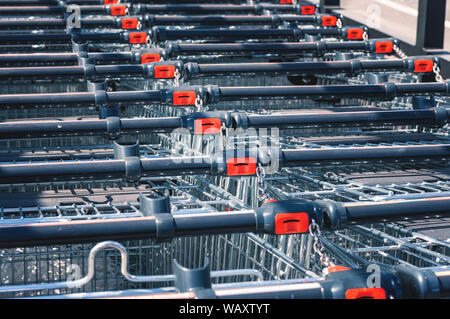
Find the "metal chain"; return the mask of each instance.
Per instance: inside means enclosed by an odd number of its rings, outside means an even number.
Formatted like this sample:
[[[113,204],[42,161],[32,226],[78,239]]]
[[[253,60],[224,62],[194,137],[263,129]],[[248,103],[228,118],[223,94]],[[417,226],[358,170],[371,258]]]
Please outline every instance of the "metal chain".
[[[363,34],[363,40],[366,41],[370,38],[369,37],[367,31],[364,31]]]
[[[440,73],[440,69],[437,63],[435,62],[433,66],[433,72],[435,75],[435,80],[438,82],[443,82],[443,78],[441,74]]]
[[[258,192],[258,199],[263,202],[269,199],[269,197],[266,192],[267,188],[267,184],[265,178],[265,171],[261,163],[258,163],[258,165],[256,171],[257,180]]]
[[[152,46],[153,42],[150,36],[147,34],[146,44],[148,47]]]
[[[394,52],[398,55],[397,56],[403,59],[407,57],[407,56],[402,49],[395,44],[394,44],[393,48]]]
[[[179,70],[178,67],[175,71],[174,76],[174,86],[177,87],[180,85],[180,79],[181,75]]]
[[[203,109],[203,101],[199,95],[198,94],[195,101],[195,105],[196,107],[198,112],[202,111]]]
[[[226,149],[227,141],[227,132],[225,123],[222,123],[222,125],[220,131],[220,141],[222,144],[223,149]]]
[[[321,263],[324,268],[327,268],[334,265],[326,253],[324,248],[321,243],[320,240],[321,233],[319,225],[316,223],[314,219],[312,219],[309,228],[309,232],[311,236],[313,236],[314,240],[313,247],[314,252],[319,256],[319,259]]]
[[[336,25],[338,28],[342,28],[343,24],[341,19],[337,19],[337,21]]]

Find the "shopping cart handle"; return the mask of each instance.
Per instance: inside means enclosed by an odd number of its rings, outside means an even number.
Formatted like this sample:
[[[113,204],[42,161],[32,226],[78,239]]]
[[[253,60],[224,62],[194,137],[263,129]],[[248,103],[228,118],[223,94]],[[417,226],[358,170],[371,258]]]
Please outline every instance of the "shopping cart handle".
[[[436,267],[420,268],[414,267],[404,264],[395,265],[395,274],[400,278],[405,298],[412,299],[427,299],[448,298],[450,295],[450,272],[448,268],[442,267]]]
[[[226,234],[250,232],[277,235],[304,233],[308,232],[311,218],[320,218],[320,206],[313,202],[301,200],[294,200],[280,201],[267,203],[256,209],[218,212],[209,212],[190,214],[171,214],[170,209],[170,202],[169,197],[152,198],[141,195],[139,200],[142,217],[126,217],[110,219],[39,223],[0,224],[0,247],[34,246],[44,244],[85,242],[103,240],[129,240],[143,238],[153,238],[159,241],[167,241],[180,237],[196,235]]]
[[[442,105],[438,107],[416,110],[399,110],[377,111],[344,112],[326,113],[297,114],[269,115],[248,115],[241,112],[232,114],[234,126],[238,128],[245,128],[250,127],[258,129],[276,127],[280,129],[316,126],[333,127],[345,125],[348,126],[358,126],[383,125],[387,124],[396,125],[422,125],[426,127],[441,127],[449,122],[449,105]]]
[[[410,72],[432,72],[434,64],[438,65],[438,59],[433,57],[426,59],[412,57],[407,59],[364,60],[356,59],[345,61],[328,61],[306,62],[281,62],[259,63],[239,63],[217,64],[201,64],[190,62],[185,65],[187,77],[192,78],[204,76],[214,76],[226,74],[264,73],[279,74],[294,74],[298,75],[311,74],[333,74],[344,73],[350,76],[355,76],[362,72],[392,70]]]
[[[27,183],[74,179],[79,180],[101,178],[121,178],[131,181],[137,181],[143,177],[170,176],[205,174],[235,176],[255,176],[257,172],[257,167],[261,165],[265,168],[266,173],[273,173],[284,167],[298,167],[322,165],[334,165],[372,161],[395,162],[401,159],[406,161],[413,160],[414,162],[434,160],[440,161],[448,160],[450,153],[450,146],[443,144],[423,145],[337,148],[301,149],[279,149],[275,147],[264,149],[239,149],[223,151],[211,156],[162,157],[148,158],[141,158],[137,157],[131,161],[127,158],[116,158],[112,160],[98,160],[73,162],[67,161],[51,161],[43,163],[0,164],[0,183],[9,184],[14,182]],[[348,219],[363,217],[357,215],[354,208],[347,208]]]
[[[157,62],[145,64],[134,64],[98,65],[70,66],[48,67],[38,67],[0,68],[0,79],[41,78],[65,78],[69,77],[80,78],[84,78],[90,80],[96,79],[111,78],[142,77],[158,79],[170,79],[183,77],[183,63],[180,61]]]
[[[58,28],[63,29],[67,26],[68,20],[67,18],[40,18],[38,19],[0,19],[0,27],[12,29],[12,28],[31,29],[29,28],[38,29]],[[102,27],[124,29],[139,29],[141,25],[140,21],[140,17],[128,17],[126,18],[105,16],[107,17],[83,18],[80,19],[80,28],[97,28]]]
[[[323,218],[321,206],[312,201],[302,200],[284,200],[280,201],[274,200],[264,202],[259,208],[256,209],[256,213],[258,220],[256,232],[258,232],[281,235],[300,233],[308,233],[312,220],[321,225]]]
[[[58,4],[57,6],[53,5],[31,6],[0,6],[0,15],[4,16],[11,15],[47,15],[64,14],[67,10],[68,5],[64,4],[65,5]],[[102,5],[81,5],[79,6],[81,14],[103,14],[108,13],[108,6]]]
[[[34,65],[38,63],[47,64],[73,64],[78,62],[79,54],[75,53],[26,53],[24,54],[0,54],[0,65],[4,64],[9,66],[16,63],[21,65],[28,64]],[[160,49],[147,49],[145,50],[127,52],[87,52],[87,58],[94,58],[95,62],[135,63],[141,63],[141,56],[144,54],[153,54],[159,56],[151,61],[158,61],[162,58],[167,59],[167,56],[164,50]]]
[[[153,133],[170,132],[176,130],[177,133],[196,134],[202,135],[226,133],[225,129],[249,129],[271,128],[286,129],[316,127],[367,126],[378,125],[420,125],[426,127],[441,127],[448,123],[449,119],[450,107],[441,106],[435,108],[415,110],[400,110],[321,113],[273,115],[249,115],[243,112],[212,111],[195,113],[178,117],[142,118],[115,118],[111,116],[101,119],[53,120],[35,120],[4,122],[0,123],[0,139],[35,138],[59,136],[84,135],[104,135],[113,140],[125,134]]]
[[[342,19],[342,15],[283,15],[272,14],[268,15],[145,15],[144,21],[146,26],[186,25],[233,25],[248,24],[253,25],[257,24],[274,25],[280,25],[286,22],[300,24],[312,24],[326,26],[336,26],[337,19]]]
[[[299,40],[303,34],[303,30],[298,28],[270,29],[253,28],[231,29],[215,28],[181,29],[173,29],[161,27],[154,27],[152,29],[153,39],[152,37],[153,42],[163,42],[169,40],[182,40],[207,39],[211,38],[215,41],[226,41],[242,39],[271,39],[275,38],[280,39],[284,39]],[[309,29],[306,31],[314,32],[318,32],[316,29]]]
[[[402,96],[419,95],[431,95],[436,94],[446,96],[450,95],[450,81],[436,83],[399,83],[397,84],[390,82],[379,84],[347,85],[326,85],[304,86],[254,87],[219,87],[219,101],[234,100],[247,100],[267,98],[295,98],[348,97],[358,97],[366,99],[373,99],[390,100],[396,97]]]
[[[151,29],[146,31],[132,31],[110,32],[80,32],[66,33],[56,32],[40,33],[36,34],[32,33],[2,34],[0,36],[0,43],[5,45],[9,44],[26,43],[64,43],[69,44],[71,40],[78,42],[101,43],[122,42],[133,44],[147,44],[153,36]]]
[[[450,197],[443,196],[441,197],[426,198],[407,200],[390,200],[371,202],[367,201],[346,203],[337,202],[329,200],[320,200],[316,202],[322,206],[325,218],[323,227],[330,229],[336,229],[344,227],[349,224],[357,224],[375,222],[381,222],[387,219],[391,220],[396,219],[401,219],[414,217],[414,215],[437,214],[441,214],[445,215],[450,214]]]
[[[328,52],[343,51],[357,51],[376,52],[377,48],[377,43],[381,42],[386,43],[390,43],[391,50],[384,49],[384,53],[393,53],[392,46],[398,41],[394,39],[383,39],[383,41],[374,40],[364,41],[341,41],[337,42],[331,41],[303,42],[262,43],[222,43],[206,44],[200,43],[196,44],[178,43],[174,41],[168,41],[165,46],[166,51],[170,57],[174,58],[185,55],[210,54],[259,54],[294,55],[301,55],[305,53],[314,53],[318,55],[322,55]]]
[[[133,5],[132,12],[134,14],[141,14],[150,13],[157,14],[180,13],[190,14],[225,13],[236,13],[243,14],[241,13],[260,14],[264,11],[272,11],[284,13],[288,12],[291,13],[301,13],[301,6],[297,5],[275,4],[268,4],[264,3],[255,5],[243,4],[236,5],[232,4],[150,4],[152,5],[144,4],[139,4]]]
[[[216,103],[220,101],[234,101],[260,99],[273,99],[292,98],[296,99],[309,98],[357,97],[367,99],[391,100],[395,97],[417,95],[439,95],[448,96],[450,92],[450,81],[435,83],[396,83],[389,82],[378,84],[348,85],[287,86],[249,87],[220,87],[213,85],[179,87],[157,90],[144,91],[104,92],[97,91],[93,92],[65,93],[0,95],[0,107],[14,108],[36,106],[45,104],[52,105],[78,104],[88,106],[93,104],[118,103],[122,102],[133,103],[157,102],[171,104],[175,106],[186,106],[203,105],[207,103]],[[92,74],[94,66],[88,68]]]
[[[364,269],[354,269],[343,267],[330,267],[328,272],[323,281],[320,282],[324,292],[324,299],[381,299],[402,298],[403,294],[400,278],[393,273],[380,270],[380,271],[376,273],[378,285],[372,284],[374,272],[368,271]]]

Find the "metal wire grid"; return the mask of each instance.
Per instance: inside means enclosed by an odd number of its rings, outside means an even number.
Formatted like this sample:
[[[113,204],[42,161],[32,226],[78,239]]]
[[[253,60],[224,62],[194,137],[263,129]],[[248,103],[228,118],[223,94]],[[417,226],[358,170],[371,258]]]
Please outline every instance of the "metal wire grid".
[[[251,268],[260,270],[266,279],[279,279],[298,278],[305,275],[302,266],[312,270],[318,275],[322,269],[317,258],[312,252],[312,239],[309,235],[283,236],[257,236],[249,234],[222,236],[207,236],[179,239],[170,244],[156,244],[147,240],[126,242],[130,258],[130,272],[142,274],[170,274],[170,259],[175,257],[186,266],[197,267],[202,266],[205,256],[213,257],[212,269]],[[325,233],[324,244],[333,261],[351,265],[363,265],[375,261],[389,264],[406,263],[419,267],[449,265],[449,244],[423,235],[392,223],[364,226],[350,226],[341,231]],[[278,198],[293,197],[317,199],[326,198],[342,201],[367,200],[377,200],[383,197],[400,196],[448,191],[450,186],[447,181],[398,184],[373,186],[344,179],[338,176],[341,171],[366,170],[371,172],[388,168],[404,170],[405,165],[386,164],[355,167],[332,168],[333,172],[324,172],[331,167],[314,168],[308,171],[303,168],[285,170],[278,176],[269,177],[269,191]],[[67,266],[74,263],[86,268],[86,260],[91,244],[2,250],[2,284],[30,283],[57,280],[65,280],[68,276]],[[256,206],[256,183],[254,178],[234,178],[192,176],[177,179],[177,183],[186,183],[190,194],[197,188],[205,187],[201,194],[209,193],[211,198],[223,197],[230,207]],[[125,289],[140,287],[156,287],[151,284],[135,285],[123,280],[118,271],[119,258],[117,253],[104,252],[94,280],[81,290],[86,291],[95,291]],[[38,218],[50,218],[41,207],[33,213],[22,208],[15,208],[8,211],[2,210],[2,219],[28,218],[37,214]],[[85,217],[91,210],[74,204],[66,207],[60,206],[55,210],[57,218]],[[44,189],[71,189],[66,182],[59,185],[49,184],[44,188],[40,185],[4,185],[4,190],[23,190],[33,188],[37,191]],[[105,187],[123,183],[119,181],[97,181],[90,184],[74,184],[74,188],[85,189],[94,186]],[[136,214],[136,206],[121,207],[110,205],[111,214]],[[95,214],[104,218],[108,211],[96,205]],[[424,170],[424,165],[405,164],[407,169]],[[429,170],[447,167],[437,163],[428,163]],[[37,294],[52,294],[69,293],[69,291],[45,291]],[[231,282],[248,279],[244,278],[227,278]],[[171,107],[170,113],[180,113],[180,109]],[[166,106],[157,106],[153,109],[167,110]],[[317,147],[311,143],[304,143],[305,147]],[[164,185],[164,189],[175,187],[169,183]],[[285,145],[293,145],[294,141],[287,141]],[[14,296],[25,296],[24,292]],[[247,111],[250,105],[243,105]]]
[[[246,269],[251,268],[259,271],[265,279],[280,279],[280,269],[289,269],[289,275],[283,275],[289,278],[297,278],[305,276],[305,269],[253,235],[249,234],[189,237],[176,239],[170,243],[155,243],[149,240],[129,241],[124,243],[128,251],[131,273],[141,275],[172,274],[171,261],[174,257],[182,264],[189,267],[201,267],[206,257],[210,257],[212,270]],[[0,275],[2,286],[58,281],[63,281],[69,278],[74,267],[70,268],[69,265],[78,265],[82,274],[86,274],[87,258],[91,244],[78,244],[27,248],[1,249]],[[64,206],[28,208],[28,213],[23,210],[2,209],[1,220],[5,222],[17,219],[21,222],[40,221],[52,221],[56,219],[109,218],[140,215],[138,202],[98,204],[91,203],[87,205],[75,204]],[[170,193],[173,213],[178,214],[191,212],[224,210],[232,201],[234,208],[244,207],[241,203],[224,199],[206,192],[205,190],[195,185],[190,185],[180,179],[160,179],[155,183],[150,180],[147,190],[157,192],[164,191]],[[22,296],[55,294],[140,288],[152,288],[170,285],[170,282],[160,283],[132,284],[121,277],[119,270],[120,258],[116,251],[103,251],[96,261],[96,276],[89,284],[79,289],[44,291],[29,293],[21,292],[2,296]],[[218,283],[255,280],[249,276],[239,275],[215,280]],[[144,187],[134,188],[135,198]],[[32,217],[33,213],[40,217]],[[53,215],[47,212],[53,210]],[[113,194],[118,190],[111,190]],[[94,215],[88,212],[95,211]],[[131,186],[128,190],[132,193]]]
[[[281,199],[290,199],[295,198],[316,200],[321,199],[329,199],[341,202],[418,198],[426,196],[442,196],[449,193],[448,163],[434,162],[417,164],[417,163],[402,163],[349,165],[341,166],[325,166],[309,168],[286,168],[273,176],[267,177],[268,191],[272,198]],[[347,227],[340,231],[326,233],[324,242],[332,255],[347,256],[346,264],[363,266],[374,261],[390,265],[405,263],[417,267],[447,266],[450,260],[448,238],[438,239],[410,230],[409,219],[413,224],[414,218],[405,218],[406,222],[389,223]],[[200,182],[206,185],[217,185],[216,191],[230,198],[237,198],[251,206],[257,206],[258,202],[254,192],[256,188],[256,178],[239,179],[227,177],[195,177],[183,177],[191,182]],[[309,235],[287,237],[266,236],[262,238],[306,267],[313,267],[317,273],[321,265],[312,253],[304,254],[310,246],[305,244],[312,240]],[[420,138],[415,142],[396,142],[397,145],[425,144],[439,142],[449,143],[441,140],[421,142]],[[431,215],[421,219],[429,223],[438,224],[441,220],[440,215]],[[333,145],[303,142],[303,147],[329,147]],[[288,143],[282,140],[281,145],[298,147],[300,143]],[[341,145],[337,147],[360,146],[354,143],[350,145]],[[378,145],[394,145],[391,143],[381,143]]]
[[[178,239],[161,254],[161,247],[147,247],[141,243],[136,254],[143,263],[136,272],[144,271],[140,267],[145,267],[158,274],[170,272],[168,258],[175,256],[180,260],[191,260],[191,267],[200,266],[207,252],[198,247],[211,247],[211,253],[224,249],[226,254],[219,254],[215,256],[233,256],[213,264],[213,269],[221,269],[214,266],[220,264],[226,269],[231,269],[233,265],[261,270],[267,279],[279,279],[298,278],[302,273],[298,270],[305,268],[320,274],[321,267],[316,256],[311,253],[312,240],[309,235],[281,236],[258,236],[243,234],[242,235],[214,236],[217,238]],[[335,262],[351,266],[362,265],[373,262],[381,262],[389,264],[406,263],[419,267],[447,265],[449,260],[449,244],[423,235],[414,233],[403,227],[391,223],[366,226],[352,226],[340,231],[325,234],[324,241],[327,250]],[[377,173],[374,167],[380,170],[392,172],[396,170],[424,170],[424,165],[394,164],[390,165],[369,165],[357,167],[348,166],[338,170],[333,167],[333,173],[328,172],[329,167],[314,168],[308,171],[303,168],[295,169],[286,169],[279,176],[269,177],[269,191],[278,199],[291,198],[332,199],[341,201],[372,200],[385,196],[433,193],[450,190],[450,184],[446,181],[382,185],[367,185],[346,180],[341,175],[364,170]],[[212,181],[210,177],[193,176],[175,180],[183,183],[182,193],[192,196],[198,188],[201,194],[208,194],[208,199],[214,201],[221,197],[220,205],[225,205],[233,209],[246,207],[245,203],[250,203],[255,185],[254,178],[216,178],[220,181]],[[118,283],[120,275],[111,271],[112,275],[105,275],[110,281],[97,281],[92,290],[83,287],[83,291],[95,291],[136,288],[127,284],[114,286],[110,282]],[[82,205],[74,203],[65,207],[72,215],[84,217]],[[283,261],[270,254],[264,258],[260,256],[268,253],[267,247],[272,247],[277,255],[282,253]],[[430,162],[426,168],[434,171],[445,166]],[[58,265],[64,252],[58,251],[57,257],[47,257]],[[157,190],[165,189],[174,190],[173,184],[167,182]],[[15,218],[24,218],[23,210],[16,210]],[[183,208],[193,202],[198,206],[198,201],[191,199],[183,203]],[[27,252],[19,250],[16,255],[22,260]],[[136,213],[137,209],[126,210],[122,208],[118,211]],[[114,264],[114,260],[101,260],[110,266]],[[17,259],[7,259],[2,265],[10,264]],[[165,267],[154,265],[157,258]],[[218,245],[212,247],[209,240],[214,240]],[[238,260],[245,260],[244,264],[234,264]],[[23,269],[33,269],[28,263]],[[133,256],[133,247],[127,246]],[[248,259],[241,256],[244,250]],[[60,214],[61,218],[73,218]],[[126,203],[128,208],[135,203]],[[42,273],[49,273],[47,269],[43,269]],[[68,293],[55,291],[50,293]],[[4,255],[11,258],[11,253]],[[58,273],[59,278],[66,278]],[[191,256],[200,256],[198,259]],[[116,211],[113,215],[120,214]]]

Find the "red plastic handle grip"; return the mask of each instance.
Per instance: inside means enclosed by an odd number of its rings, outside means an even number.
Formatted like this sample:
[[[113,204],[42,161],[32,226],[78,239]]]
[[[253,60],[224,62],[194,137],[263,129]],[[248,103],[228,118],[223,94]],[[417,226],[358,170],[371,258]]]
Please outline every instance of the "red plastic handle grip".
[[[157,78],[174,78],[175,74],[175,66],[171,65],[159,65],[154,67],[154,77]]]
[[[177,91],[173,93],[173,105],[195,105],[196,97],[196,92],[194,91]]]
[[[341,271],[345,271],[350,270],[350,268],[338,265],[333,266],[327,268],[328,273],[338,272]]]
[[[199,119],[195,120],[195,134],[216,134],[220,133],[221,126],[221,122],[220,118],[206,118],[204,119]]]
[[[302,6],[301,9],[301,15],[314,15],[316,11],[316,7],[312,5],[308,5],[306,6]]]
[[[433,70],[434,63],[433,60],[415,60],[414,63],[414,72],[432,72]]]
[[[151,63],[152,62],[156,62],[160,61],[161,57],[160,54],[156,53],[145,53],[141,54],[141,64]]]
[[[309,229],[309,218],[308,214],[304,212],[298,213],[287,213],[277,214],[275,217],[275,233],[278,234],[307,233]]]
[[[382,288],[358,288],[356,289],[348,289],[345,294],[345,298],[348,299],[386,299],[386,293],[384,289]]]
[[[363,39],[364,31],[363,29],[359,28],[351,28],[347,29],[347,39],[351,39],[355,40],[359,39]]]
[[[127,9],[128,8],[124,5],[115,5],[110,7],[110,14],[114,16],[121,16],[126,15]]]
[[[375,52],[378,53],[391,53],[393,50],[393,43],[389,41],[381,41],[375,43]]]
[[[333,16],[323,16],[322,19],[322,26],[336,26],[337,24],[337,17]]]
[[[252,157],[244,157],[242,158],[233,158],[227,159],[227,173],[230,177],[231,176],[254,175],[256,172],[256,159]]]
[[[146,43],[147,39],[147,33],[143,32],[133,32],[129,34],[129,43],[138,44]]]
[[[122,29],[137,29],[139,23],[137,18],[125,18],[121,20],[121,23]]]

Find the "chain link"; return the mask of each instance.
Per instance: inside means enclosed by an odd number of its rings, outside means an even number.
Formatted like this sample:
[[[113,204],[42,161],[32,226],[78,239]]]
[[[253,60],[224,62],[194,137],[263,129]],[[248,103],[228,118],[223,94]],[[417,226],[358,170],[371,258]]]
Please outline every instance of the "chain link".
[[[443,82],[443,78],[441,74],[440,73],[440,69],[437,63],[435,62],[433,66],[433,72],[435,75],[435,80],[438,82]]]
[[[261,163],[258,163],[258,165],[256,171],[257,180],[258,192],[258,199],[263,202],[269,199],[269,197],[266,192],[267,188],[267,184],[265,178],[265,171]]]
[[[178,68],[176,68],[174,75],[174,86],[177,87],[180,85],[180,80],[181,76],[180,72]]]
[[[363,33],[363,40],[366,41],[369,39],[368,33],[365,31]]]
[[[222,123],[222,125],[220,131],[220,141],[222,144],[223,149],[226,149],[227,143],[227,129],[225,123]]]
[[[325,249],[322,245],[320,241],[321,232],[319,226],[313,218],[309,227],[309,232],[311,236],[313,236],[314,240],[313,247],[314,252],[319,256],[319,259],[321,263],[324,268],[327,268],[335,265],[331,261],[327,254],[326,255]]]
[[[343,24],[341,19],[337,19],[336,25],[338,28],[342,28]]]
[[[150,36],[150,35],[147,34],[146,45],[148,47],[152,46],[153,42]]]
[[[203,101],[202,99],[198,94],[195,101],[195,107],[197,108],[197,112],[199,112],[203,110]]]
[[[397,56],[403,59],[407,57],[407,56],[402,49],[395,44],[394,44],[393,48],[394,52],[398,55]]]

